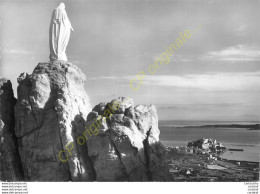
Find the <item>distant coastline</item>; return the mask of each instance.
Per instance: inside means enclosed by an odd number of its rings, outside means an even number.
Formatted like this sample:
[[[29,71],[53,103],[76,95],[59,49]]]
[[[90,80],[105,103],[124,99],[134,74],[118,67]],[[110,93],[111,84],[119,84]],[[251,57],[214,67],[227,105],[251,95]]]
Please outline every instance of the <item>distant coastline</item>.
[[[253,124],[249,125],[239,124],[219,124],[215,125],[213,124],[211,125],[205,125],[189,126],[184,126],[181,128],[207,128],[211,127],[218,128],[244,128],[250,130],[260,130],[260,124]]]
[[[173,121],[161,120],[163,121],[159,121],[159,126],[163,126],[166,127],[171,126],[177,128],[237,128],[251,130],[260,130],[260,124],[257,122],[252,122],[252,124],[237,124],[236,121],[232,122],[228,122],[228,124],[220,123],[218,125],[218,122],[214,123],[214,121],[209,121],[213,123],[211,124],[206,124],[202,123],[204,124],[187,123],[180,125],[177,124],[181,121]],[[170,123],[170,124],[168,123],[169,121]]]

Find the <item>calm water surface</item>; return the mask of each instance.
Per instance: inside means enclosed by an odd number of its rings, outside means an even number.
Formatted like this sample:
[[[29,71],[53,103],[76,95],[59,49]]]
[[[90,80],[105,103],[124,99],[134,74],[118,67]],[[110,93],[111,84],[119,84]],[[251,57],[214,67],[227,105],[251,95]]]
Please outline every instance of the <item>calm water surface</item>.
[[[247,130],[244,128],[236,128],[214,127],[198,127],[204,125],[229,124],[256,124],[256,122],[221,122],[191,121],[159,121],[160,136],[160,140],[166,145],[171,146],[173,145],[186,146],[189,141],[196,140],[200,138],[211,138],[215,139],[219,142],[223,143],[225,147],[230,148],[238,148],[245,150],[242,152],[234,152],[227,151],[221,156],[224,158],[237,160],[252,161],[260,162],[260,130]],[[194,127],[188,127],[192,125]]]

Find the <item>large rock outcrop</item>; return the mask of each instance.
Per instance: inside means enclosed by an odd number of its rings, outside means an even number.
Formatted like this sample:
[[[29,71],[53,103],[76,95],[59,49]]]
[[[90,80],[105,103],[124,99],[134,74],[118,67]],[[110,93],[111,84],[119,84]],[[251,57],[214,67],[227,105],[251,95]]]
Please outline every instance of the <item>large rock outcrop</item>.
[[[153,105],[149,106],[141,105],[135,106],[131,98],[120,97],[108,103],[100,103],[91,110],[88,97],[84,89],[85,75],[74,65],[68,62],[56,61],[48,63],[39,63],[31,75],[24,73],[18,78],[18,96],[17,103],[14,98],[10,82],[1,82],[1,110],[0,125],[1,177],[11,181],[19,180],[32,181],[171,181],[165,159],[165,148],[159,141],[158,117],[156,109]]]
[[[89,179],[85,166],[80,159],[79,153],[73,152],[68,162],[62,162],[59,158],[59,154],[69,142],[73,141],[75,126],[78,124],[73,120],[79,115],[85,119],[91,110],[88,97],[83,86],[86,79],[85,75],[74,65],[67,62],[57,61],[49,63],[39,63],[31,75],[24,73],[18,78],[18,100],[15,109],[15,133],[18,139],[18,146],[20,155],[25,178],[28,181],[83,181]]]
[[[19,181],[23,180],[23,173],[20,158],[18,153],[17,144],[16,138],[14,134],[14,122],[15,124],[14,115],[14,107],[17,100],[14,98],[12,86],[10,81],[5,79],[0,79],[0,181]]]
[[[82,151],[88,152],[88,156],[84,162],[92,165],[94,180],[99,181],[168,181],[170,180],[166,163],[165,162],[165,148],[159,141],[159,137],[158,120],[156,108],[153,105],[149,106],[140,105],[136,106],[131,98],[125,98],[123,97],[113,100],[109,103],[101,103],[93,108],[92,112],[88,116],[85,129],[93,132],[91,136],[87,136],[84,135],[87,140],[85,144],[79,146]],[[83,136],[84,130],[80,134],[76,134],[79,139]]]

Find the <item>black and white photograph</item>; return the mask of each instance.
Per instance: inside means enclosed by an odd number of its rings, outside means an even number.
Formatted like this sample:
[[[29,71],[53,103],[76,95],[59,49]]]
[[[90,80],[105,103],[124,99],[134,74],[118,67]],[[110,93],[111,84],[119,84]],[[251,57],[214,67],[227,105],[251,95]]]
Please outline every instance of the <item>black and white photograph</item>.
[[[0,192],[4,194],[76,193],[80,192],[109,193],[211,193],[258,194],[260,149],[260,0],[0,0],[0,183]]]

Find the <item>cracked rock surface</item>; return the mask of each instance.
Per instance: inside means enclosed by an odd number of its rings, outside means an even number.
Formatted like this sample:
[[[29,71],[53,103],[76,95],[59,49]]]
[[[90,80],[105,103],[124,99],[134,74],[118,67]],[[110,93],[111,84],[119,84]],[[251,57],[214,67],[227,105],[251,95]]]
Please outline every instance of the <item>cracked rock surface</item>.
[[[158,117],[156,109],[154,105],[148,106],[142,105],[134,106],[134,101],[130,98],[121,97],[113,100],[109,103],[101,103],[94,107],[87,120],[87,129],[95,122],[100,133],[96,135],[91,136],[86,145],[89,157],[88,158],[91,162],[95,171],[95,181],[168,181],[170,180],[167,167],[165,160],[165,148],[159,141]],[[114,102],[119,102],[120,106],[112,110]],[[112,113],[107,117],[102,117],[108,109]]]
[[[17,144],[16,138],[14,134],[14,122],[15,124],[14,115],[14,107],[17,100],[14,98],[12,86],[10,81],[5,79],[0,79],[0,181],[19,181],[23,180],[23,173],[20,158],[18,153]]]
[[[89,103],[89,99],[84,89],[85,76],[77,66],[67,62],[57,61],[50,63],[39,63],[31,75],[24,73],[18,78],[18,100],[15,109],[15,133],[18,139],[18,146],[20,155],[25,178],[28,181],[80,181],[89,180],[88,174],[85,170],[84,164],[81,161],[79,152],[73,152],[68,162],[61,162],[58,157],[59,152],[69,143],[73,141],[73,132],[75,124],[74,118],[78,115],[86,118],[91,109]],[[65,153],[62,157],[66,159]]]
[[[89,98],[84,89],[86,78],[78,67],[68,62],[60,61],[56,61],[49,63],[38,63],[32,74],[22,73],[17,80],[19,84],[17,102],[13,95],[12,87],[10,81],[1,80],[0,85],[0,152],[1,167],[0,172],[0,180],[16,181],[20,180],[29,181],[144,181],[171,181],[165,159],[165,149],[159,140],[158,118],[155,106],[135,105],[131,98],[120,97],[107,103],[101,103],[91,109]]]

